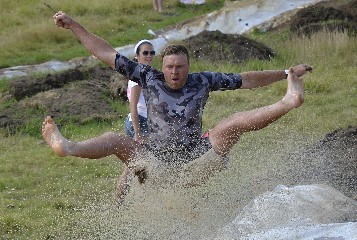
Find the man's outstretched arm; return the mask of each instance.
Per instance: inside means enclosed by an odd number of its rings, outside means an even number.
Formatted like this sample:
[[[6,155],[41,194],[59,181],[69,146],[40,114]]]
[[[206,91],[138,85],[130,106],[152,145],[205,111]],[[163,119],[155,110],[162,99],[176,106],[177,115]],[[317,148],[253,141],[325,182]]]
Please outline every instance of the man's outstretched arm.
[[[59,11],[53,16],[56,26],[71,30],[77,38],[78,38],[88,51],[100,60],[105,63],[109,66],[114,69],[115,65],[115,59],[117,52],[108,42],[90,32],[79,23],[61,11]]]
[[[256,88],[268,85],[274,82],[281,80],[286,79],[287,75],[285,71],[286,70],[266,70],[264,71],[257,71],[245,72],[241,73],[242,81],[243,79],[241,88],[244,89],[249,89]],[[302,76],[308,72],[312,72],[312,67],[306,64],[301,64],[294,67],[293,68],[294,73],[298,76],[296,77],[300,77]]]

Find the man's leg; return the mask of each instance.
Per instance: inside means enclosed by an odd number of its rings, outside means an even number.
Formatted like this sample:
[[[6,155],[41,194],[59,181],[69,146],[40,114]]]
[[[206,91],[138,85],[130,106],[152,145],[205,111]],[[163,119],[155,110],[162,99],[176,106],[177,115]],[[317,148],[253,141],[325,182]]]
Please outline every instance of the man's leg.
[[[292,68],[290,68],[287,80],[288,88],[287,86],[287,91],[283,99],[271,105],[251,110],[252,111],[240,112],[236,113],[220,121],[209,133],[209,138],[216,153],[224,156],[229,153],[233,145],[237,143],[241,135],[246,132],[258,130],[263,128],[280,118],[294,108],[301,106],[303,102],[303,94],[304,92],[302,80],[295,75]]]
[[[62,157],[69,156],[74,156],[83,158],[96,159],[102,158],[113,154],[117,156],[123,163],[127,164],[130,159],[134,154],[138,144],[134,142],[131,138],[114,133],[106,133],[98,137],[83,141],[79,142],[72,142],[62,136],[52,118],[48,116],[43,123],[42,128],[42,133],[43,137],[51,148],[52,148],[57,155]]]
[[[115,194],[115,199],[119,207],[122,204],[126,195],[129,191],[131,178],[132,178],[131,174],[132,174],[128,167],[125,164],[124,169],[124,170],[117,183]]]

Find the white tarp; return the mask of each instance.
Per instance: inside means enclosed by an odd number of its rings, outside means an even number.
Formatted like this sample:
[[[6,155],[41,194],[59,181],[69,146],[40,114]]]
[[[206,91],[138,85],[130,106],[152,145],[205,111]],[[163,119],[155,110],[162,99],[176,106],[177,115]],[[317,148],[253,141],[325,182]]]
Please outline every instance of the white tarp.
[[[267,192],[259,196],[250,202],[238,215],[233,222],[222,229],[217,235],[215,239],[283,239],[327,239],[352,240],[357,239],[357,201],[350,198],[333,188],[325,185],[308,185],[289,187],[281,185],[271,192]]]
[[[181,3],[188,4],[197,4],[198,5],[206,3],[205,2],[205,0],[181,0]]]
[[[247,239],[272,240],[290,240],[294,239],[307,240],[357,240],[357,222],[348,222],[346,223],[320,224],[313,226],[290,227],[288,228],[286,227],[271,229],[262,232],[258,232],[245,237]],[[244,239],[243,237],[239,239]]]

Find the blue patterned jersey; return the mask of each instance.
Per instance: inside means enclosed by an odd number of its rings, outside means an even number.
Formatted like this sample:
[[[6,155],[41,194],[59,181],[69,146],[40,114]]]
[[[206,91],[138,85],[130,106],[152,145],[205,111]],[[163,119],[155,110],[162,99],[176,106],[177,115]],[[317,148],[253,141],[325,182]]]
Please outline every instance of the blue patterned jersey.
[[[142,86],[142,89],[148,110],[149,143],[154,144],[156,148],[176,148],[180,146],[188,147],[197,145],[201,140],[202,128],[202,114],[210,92],[220,90],[233,90],[241,87],[242,81],[240,74],[209,72],[190,73],[185,84],[181,89],[175,90],[170,89],[165,82],[164,75],[162,72],[157,70],[152,67],[134,62],[123,56],[118,53],[116,59],[115,70]]]

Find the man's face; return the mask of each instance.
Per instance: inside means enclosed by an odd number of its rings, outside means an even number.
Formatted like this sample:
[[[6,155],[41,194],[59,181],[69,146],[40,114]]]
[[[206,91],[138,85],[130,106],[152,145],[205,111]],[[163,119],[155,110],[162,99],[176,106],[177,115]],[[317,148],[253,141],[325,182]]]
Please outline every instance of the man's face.
[[[178,55],[167,55],[163,57],[162,71],[163,71],[167,85],[172,89],[177,90],[175,89],[180,89],[186,83],[189,69],[188,61],[186,56],[182,54]]]

